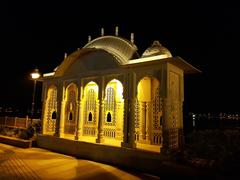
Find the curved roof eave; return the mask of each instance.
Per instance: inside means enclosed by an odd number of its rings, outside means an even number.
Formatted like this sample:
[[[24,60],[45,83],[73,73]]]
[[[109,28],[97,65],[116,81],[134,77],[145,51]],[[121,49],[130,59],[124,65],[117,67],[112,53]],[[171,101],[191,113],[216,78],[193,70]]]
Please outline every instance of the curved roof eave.
[[[102,49],[113,55],[118,60],[120,64],[126,64],[137,52],[137,48],[134,44],[127,40],[123,38],[116,36],[101,36],[103,37],[99,37],[91,41],[84,46],[83,49],[90,48]]]
[[[83,48],[85,49],[81,49],[74,52],[65,58],[61,64],[59,65],[54,74],[54,77],[59,77],[63,75],[64,73],[72,63],[74,63],[75,60],[88,53],[96,51],[104,51],[112,56],[113,56],[117,63],[119,63],[121,66],[121,62],[120,58],[122,57],[120,57],[116,54],[114,54],[104,49],[90,48]]]
[[[73,62],[80,56],[93,51],[95,50],[91,49],[81,49],[79,50],[78,50],[74,52],[65,58],[62,62],[58,67],[54,75],[56,77],[62,76],[64,73]]]

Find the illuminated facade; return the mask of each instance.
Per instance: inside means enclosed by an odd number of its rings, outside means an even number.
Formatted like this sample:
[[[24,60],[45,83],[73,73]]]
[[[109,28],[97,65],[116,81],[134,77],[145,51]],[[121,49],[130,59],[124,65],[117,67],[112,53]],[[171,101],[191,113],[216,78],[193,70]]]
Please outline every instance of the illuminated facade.
[[[130,41],[118,36],[106,36],[102,36],[90,41],[82,48],[65,57],[62,63],[51,73],[44,74],[43,83],[43,119],[42,134],[48,136],[53,136],[66,139],[109,146],[122,147],[159,152],[165,149],[174,150],[179,149],[182,143],[183,123],[184,79],[184,73],[195,73],[199,71],[179,57],[172,57],[170,51],[161,45],[158,41],[154,41],[152,45],[140,56],[137,51],[137,48],[133,41],[133,36]]]

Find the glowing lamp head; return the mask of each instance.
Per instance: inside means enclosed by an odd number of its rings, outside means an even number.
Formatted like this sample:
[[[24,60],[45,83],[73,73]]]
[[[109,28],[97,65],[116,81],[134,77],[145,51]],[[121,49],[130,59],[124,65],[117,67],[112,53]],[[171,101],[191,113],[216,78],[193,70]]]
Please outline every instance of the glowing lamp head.
[[[41,76],[38,69],[35,69],[31,74],[31,78],[33,79],[37,79]]]

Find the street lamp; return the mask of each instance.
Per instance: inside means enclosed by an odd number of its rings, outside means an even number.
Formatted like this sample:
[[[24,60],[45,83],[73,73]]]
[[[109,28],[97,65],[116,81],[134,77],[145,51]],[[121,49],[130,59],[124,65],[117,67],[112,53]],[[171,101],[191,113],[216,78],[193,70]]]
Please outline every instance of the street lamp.
[[[34,70],[30,75],[31,75],[31,79],[32,79],[34,83],[33,92],[32,99],[31,114],[31,123],[32,125],[32,121],[34,112],[35,99],[36,87],[37,78],[38,80],[40,76],[41,76],[38,69],[36,67]]]

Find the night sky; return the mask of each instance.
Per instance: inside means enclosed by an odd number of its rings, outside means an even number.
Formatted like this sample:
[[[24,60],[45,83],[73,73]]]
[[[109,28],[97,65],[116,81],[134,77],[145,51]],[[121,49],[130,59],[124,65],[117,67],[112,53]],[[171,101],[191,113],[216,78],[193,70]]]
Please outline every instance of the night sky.
[[[136,2],[112,1],[100,2],[90,1],[86,2],[82,1],[75,1],[64,3],[59,1],[48,3],[31,1],[27,2],[19,1],[13,2],[9,1],[5,3],[1,2],[0,8],[0,41],[1,45],[0,50],[0,78],[1,83],[0,98],[0,106],[4,107],[9,106],[25,109],[30,108],[33,88],[33,83],[29,78],[29,73],[37,66],[42,73],[50,72],[61,63],[65,52],[69,54],[87,44],[88,34],[95,38],[100,36],[100,28],[105,27],[105,35],[114,35],[115,26],[119,26],[119,35],[130,40],[130,33],[135,32],[135,43],[139,50],[139,54],[142,54],[145,49],[151,45],[154,40],[159,40],[161,44],[169,49],[174,56],[179,56],[203,72],[201,74],[189,75],[185,75],[185,97],[184,110],[187,112],[239,112],[240,93],[239,82],[240,73],[239,69],[240,15],[239,17],[240,7],[235,4],[230,4],[228,0],[224,3],[217,2],[193,1],[183,3],[154,1]],[[38,82],[37,95],[38,106],[40,106],[41,85]]]

